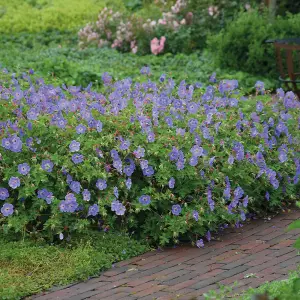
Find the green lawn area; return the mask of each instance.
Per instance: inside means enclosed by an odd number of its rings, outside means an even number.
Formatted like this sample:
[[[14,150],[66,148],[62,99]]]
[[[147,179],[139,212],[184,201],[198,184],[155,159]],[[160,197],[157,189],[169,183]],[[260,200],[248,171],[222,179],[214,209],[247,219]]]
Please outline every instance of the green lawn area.
[[[55,285],[62,285],[80,280],[84,280],[94,275],[98,275],[102,270],[110,268],[114,262],[130,258],[149,250],[148,245],[136,241],[123,234],[117,233],[91,232],[86,235],[73,237],[69,242],[64,242],[60,245],[54,244],[48,244],[42,241],[12,241],[0,236],[0,263],[1,267],[0,278],[0,299],[11,299],[15,300],[50,288]]]

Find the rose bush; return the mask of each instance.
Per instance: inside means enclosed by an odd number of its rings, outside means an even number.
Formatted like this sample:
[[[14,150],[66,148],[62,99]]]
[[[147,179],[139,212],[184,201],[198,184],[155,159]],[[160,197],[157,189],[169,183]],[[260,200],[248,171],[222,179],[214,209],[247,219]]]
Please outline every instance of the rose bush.
[[[145,76],[145,81],[133,83],[130,78],[116,81],[106,73],[102,75],[103,84],[102,93],[92,91],[90,85],[86,88],[47,85],[40,79],[36,82],[29,76],[7,79],[9,74],[1,75],[0,126],[0,204],[1,208],[0,223],[5,234],[12,231],[50,238],[63,238],[75,231],[82,231],[93,226],[105,230],[111,227],[124,229],[137,236],[162,245],[183,238],[189,238],[199,247],[203,246],[203,238],[210,240],[210,232],[234,224],[238,227],[247,217],[249,212],[259,212],[280,207],[285,201],[294,200],[299,192],[300,165],[299,158],[299,103],[292,92],[285,93],[280,89],[276,97],[267,94],[261,81],[256,84],[257,95],[246,98],[239,92],[237,80],[219,81],[212,75],[213,84],[204,89],[199,83],[189,84],[183,81],[177,87],[172,79],[162,75],[158,83],[151,81],[150,69],[144,66],[140,72]]]

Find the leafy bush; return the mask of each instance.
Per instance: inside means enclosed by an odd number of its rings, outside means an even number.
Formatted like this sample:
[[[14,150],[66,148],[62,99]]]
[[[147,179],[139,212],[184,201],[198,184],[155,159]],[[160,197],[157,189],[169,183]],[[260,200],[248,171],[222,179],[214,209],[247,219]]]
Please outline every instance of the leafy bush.
[[[74,236],[66,243],[62,245],[50,245],[43,241],[21,241],[15,238],[0,237],[0,261],[1,265],[0,282],[0,299],[23,299],[23,297],[48,289],[54,285],[64,285],[75,281],[88,279],[91,276],[97,275],[102,271],[111,267],[113,263],[138,255],[148,250],[148,247],[132,239],[125,235],[117,233],[89,232],[87,234]]]
[[[138,236],[162,244],[188,237],[200,247],[204,242],[199,238],[206,234],[209,240],[209,230],[217,230],[220,225],[234,223],[239,227],[239,221],[245,220],[247,211],[263,211],[280,206],[283,199],[294,200],[299,186],[299,130],[294,131],[299,125],[299,105],[291,92],[286,94],[280,89],[278,101],[267,95],[258,95],[247,100],[238,93],[236,80],[222,81],[216,87],[210,86],[205,90],[197,89],[198,84],[187,86],[183,80],[177,90],[173,81],[162,76],[159,85],[149,80],[134,84],[128,79],[113,82],[109,74],[103,74],[104,85],[101,93],[70,86],[60,88],[45,84],[40,80],[34,85],[27,74],[22,81],[13,77],[11,82],[2,83],[0,113],[1,121],[1,144],[0,177],[2,178],[0,196],[3,201],[1,223],[4,232],[27,232],[34,236],[42,234],[50,239],[76,231],[81,233],[92,224],[101,228],[108,225],[113,228],[125,228]],[[257,82],[257,94],[264,93],[263,83]],[[142,74],[149,74],[149,67],[142,67]]]
[[[194,16],[193,23],[191,27],[193,44],[194,48],[201,49],[206,48],[206,43],[207,37],[219,33],[227,24],[232,22],[240,11],[245,11],[251,7],[255,7],[261,1],[236,0],[238,1],[226,0],[189,0],[188,10],[193,12]]]
[[[269,23],[268,17],[263,13],[254,10],[246,13],[241,13],[237,19],[230,23],[217,35],[208,39],[208,49],[214,56],[218,67],[223,68],[227,68],[239,70],[246,72],[265,76],[276,77],[277,72],[276,67],[275,52],[273,46],[264,42],[268,39],[281,38],[299,37],[300,18],[300,14],[294,15],[288,15],[288,17],[278,17],[274,23]]]

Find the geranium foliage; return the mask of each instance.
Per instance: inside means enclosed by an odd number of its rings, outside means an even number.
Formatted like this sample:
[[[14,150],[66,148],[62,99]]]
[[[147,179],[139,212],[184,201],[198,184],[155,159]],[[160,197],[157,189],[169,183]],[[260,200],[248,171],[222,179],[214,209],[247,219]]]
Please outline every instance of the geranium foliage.
[[[125,229],[139,237],[147,238],[156,243],[165,244],[183,238],[190,238],[199,248],[211,238],[210,232],[231,224],[238,226],[247,218],[249,212],[257,212],[280,207],[283,201],[296,199],[299,188],[300,165],[299,158],[299,103],[292,92],[285,93],[281,88],[276,96],[267,95],[262,82],[256,84],[257,95],[247,98],[238,91],[238,82],[234,80],[217,81],[215,76],[211,77],[212,84],[204,89],[199,83],[189,84],[183,81],[177,87],[172,79],[162,75],[158,83],[151,81],[150,68],[144,67],[141,71],[145,81],[135,83],[129,78],[116,82],[106,72],[102,77],[104,86],[101,92],[94,92],[90,86],[84,88],[69,86],[56,87],[46,84],[41,80],[36,81],[26,75],[21,78],[2,76],[0,107],[0,204],[1,210],[0,221],[3,231],[7,233],[14,231],[61,239],[73,232],[95,227],[106,230],[110,227]]]

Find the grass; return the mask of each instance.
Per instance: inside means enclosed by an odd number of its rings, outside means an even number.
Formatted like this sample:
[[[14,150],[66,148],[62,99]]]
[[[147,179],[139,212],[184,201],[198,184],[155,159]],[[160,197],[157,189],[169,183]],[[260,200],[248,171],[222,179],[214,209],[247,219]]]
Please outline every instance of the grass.
[[[130,258],[149,250],[148,246],[140,242],[134,240],[123,234],[98,232],[92,232],[85,236],[76,236],[68,243],[64,243],[60,245],[48,244],[42,241],[13,241],[1,236],[0,239],[0,263],[1,267],[0,278],[0,299],[20,299],[25,296],[37,293],[43,290],[48,289],[54,285],[62,285],[79,280],[83,280],[87,279],[91,276],[99,274],[102,270],[110,268],[114,262]]]

